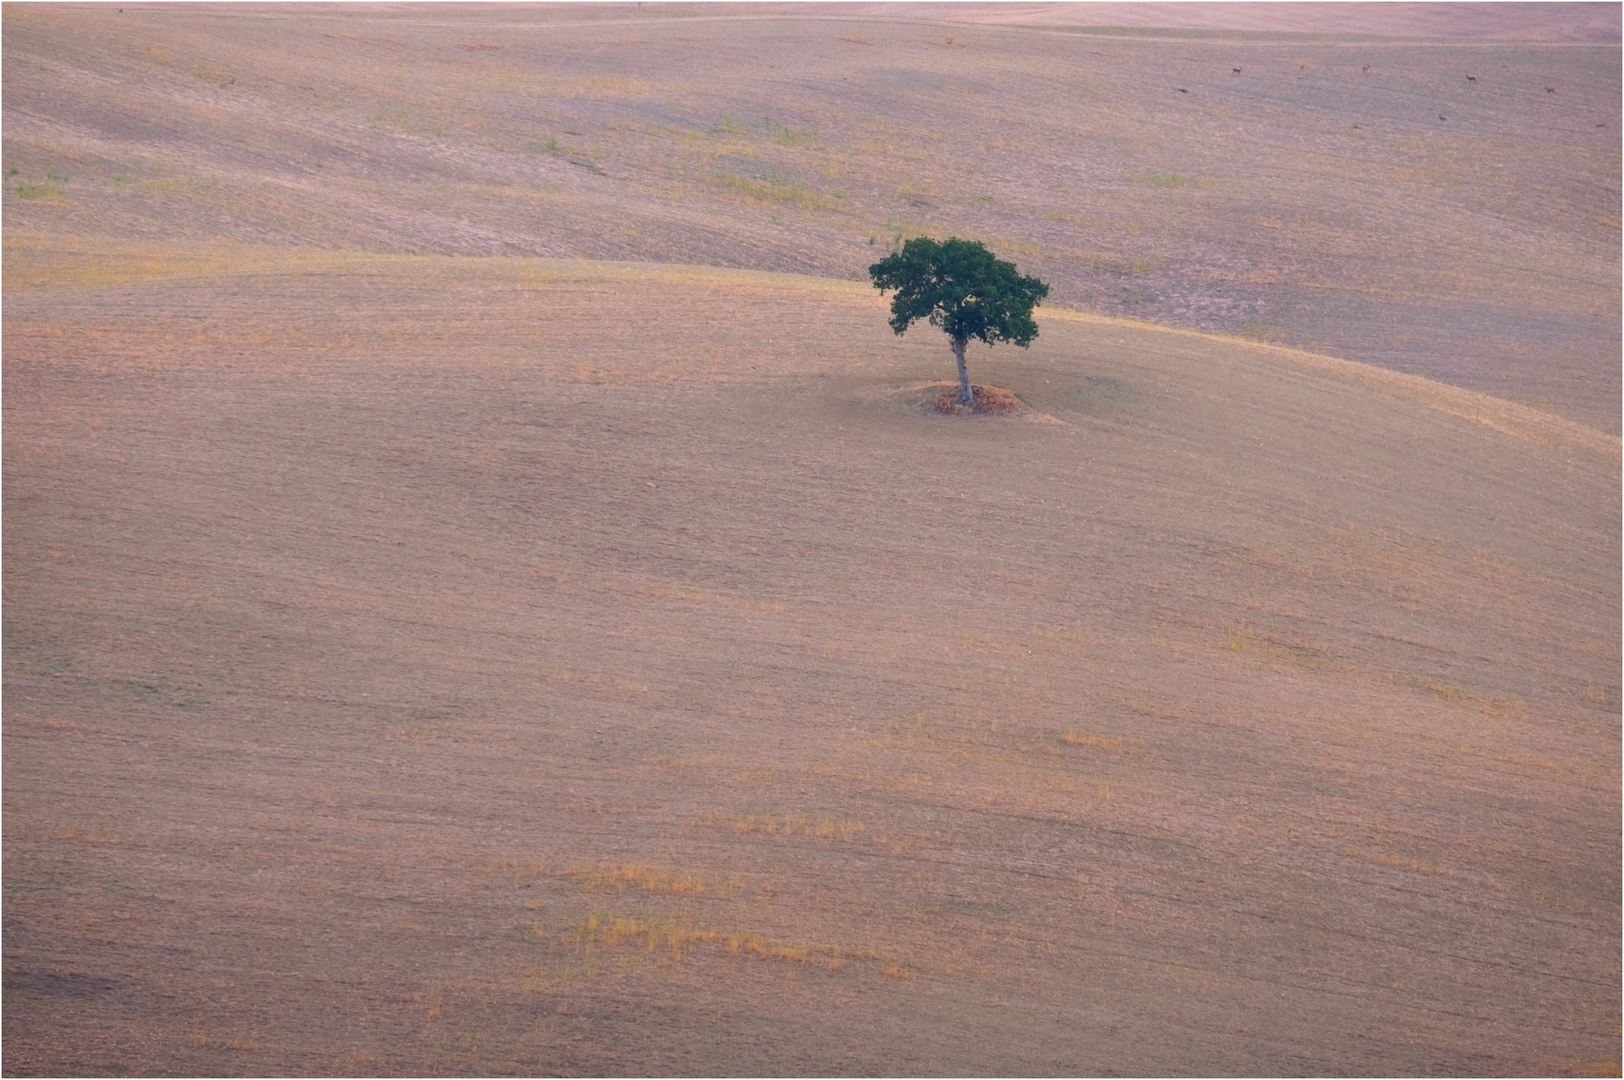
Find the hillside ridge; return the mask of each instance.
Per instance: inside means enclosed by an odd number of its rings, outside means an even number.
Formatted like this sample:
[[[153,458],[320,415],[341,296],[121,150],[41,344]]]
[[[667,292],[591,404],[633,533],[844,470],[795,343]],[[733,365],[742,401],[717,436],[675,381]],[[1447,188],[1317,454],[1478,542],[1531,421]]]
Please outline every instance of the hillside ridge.
[[[975,349],[970,374],[1062,424],[924,416],[896,391],[950,375],[952,354],[936,329],[892,334],[883,296],[862,281],[687,265],[101,241],[7,233],[5,257],[5,1070],[36,1073],[644,1074],[1554,1074],[1616,1071],[1619,1000],[1619,483],[1612,444],[1463,392],[1305,352],[1047,307],[1031,348]]]
[[[50,236],[21,231],[6,237],[4,283],[9,289],[61,285],[104,285],[178,277],[199,277],[294,271],[339,272],[372,263],[380,266],[479,261],[544,269],[550,273],[723,281],[794,284],[804,288],[873,296],[872,286],[852,279],[698,264],[521,256],[467,256],[289,248],[225,243],[177,244]],[[1617,459],[1624,451],[1624,439],[1554,413],[1417,374],[1400,372],[1328,354],[1239,337],[1045,304],[1037,310],[1038,318],[1135,328],[1240,346],[1382,389],[1414,403],[1477,423],[1514,438],[1547,447],[1563,446]]]
[[[19,6],[6,12],[4,221],[9,230],[464,255],[522,255],[690,263],[856,278],[893,241],[919,235],[977,239],[1052,285],[1051,302],[1085,311],[1320,351],[1465,387],[1620,434],[1618,45],[1498,40],[1496,27],[1542,26],[1558,37],[1616,9],[1441,6],[1315,9],[1282,4],[1254,8],[794,8],[636,7],[276,8]],[[1413,29],[1436,24],[1467,38],[1351,40],[1278,33],[1356,17]],[[1041,28],[1022,19],[1085,16],[1115,22],[1230,21],[1229,30]]]

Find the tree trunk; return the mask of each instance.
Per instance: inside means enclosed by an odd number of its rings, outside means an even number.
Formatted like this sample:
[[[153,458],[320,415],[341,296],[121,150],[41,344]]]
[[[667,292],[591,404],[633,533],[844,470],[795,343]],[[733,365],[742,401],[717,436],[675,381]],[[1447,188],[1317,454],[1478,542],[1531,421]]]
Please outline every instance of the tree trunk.
[[[952,338],[952,344],[957,364],[960,384],[960,392],[955,400],[955,404],[973,407],[974,401],[971,385],[968,378],[965,354],[967,343],[967,338]]]

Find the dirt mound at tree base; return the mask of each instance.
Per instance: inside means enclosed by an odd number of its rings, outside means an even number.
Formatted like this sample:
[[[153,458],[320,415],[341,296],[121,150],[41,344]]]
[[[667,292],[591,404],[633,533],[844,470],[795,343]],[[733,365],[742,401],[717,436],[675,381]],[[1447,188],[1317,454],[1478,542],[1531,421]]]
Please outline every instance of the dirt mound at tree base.
[[[938,413],[960,415],[984,415],[1007,416],[1023,411],[1026,407],[1012,391],[1004,388],[972,385],[973,405],[967,406],[957,403],[957,386],[940,394],[933,405]]]
[[[892,393],[891,398],[904,408],[930,415],[1019,419],[1034,422],[1057,422],[1053,417],[1032,408],[1010,389],[991,386],[971,385],[975,404],[966,407],[955,402],[960,388],[956,381],[936,381],[900,389]]]

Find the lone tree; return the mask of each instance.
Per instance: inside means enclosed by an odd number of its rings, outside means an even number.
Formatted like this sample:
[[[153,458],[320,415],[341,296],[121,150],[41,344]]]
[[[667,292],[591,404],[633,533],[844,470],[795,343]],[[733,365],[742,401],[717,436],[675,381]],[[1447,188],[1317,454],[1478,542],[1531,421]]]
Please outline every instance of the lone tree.
[[[974,397],[966,367],[965,348],[972,337],[990,344],[1006,340],[1024,348],[1039,334],[1031,310],[1048,294],[1049,286],[1035,277],[1020,276],[1014,264],[997,259],[982,243],[953,238],[940,243],[926,237],[908,240],[900,251],[869,267],[874,285],[883,293],[895,289],[890,326],[901,336],[915,320],[924,319],[944,330],[950,338],[957,363],[960,385],[955,404],[974,406]]]

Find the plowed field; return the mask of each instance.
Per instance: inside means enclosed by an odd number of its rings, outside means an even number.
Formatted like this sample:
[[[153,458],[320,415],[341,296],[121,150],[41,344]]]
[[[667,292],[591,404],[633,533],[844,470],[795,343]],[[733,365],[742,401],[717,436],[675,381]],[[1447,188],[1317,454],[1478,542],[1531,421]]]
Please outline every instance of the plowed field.
[[[971,377],[1015,392],[1026,409],[1008,418],[937,416],[919,408],[952,360],[935,330],[892,336],[880,297],[853,282],[671,266],[52,241],[8,236],[5,323],[4,1065],[6,1073],[1143,1073],[1547,1073],[1617,1071],[1620,1011],[1619,444],[1615,437],[1465,390],[1289,350],[1045,308],[1032,349],[972,350]]]

